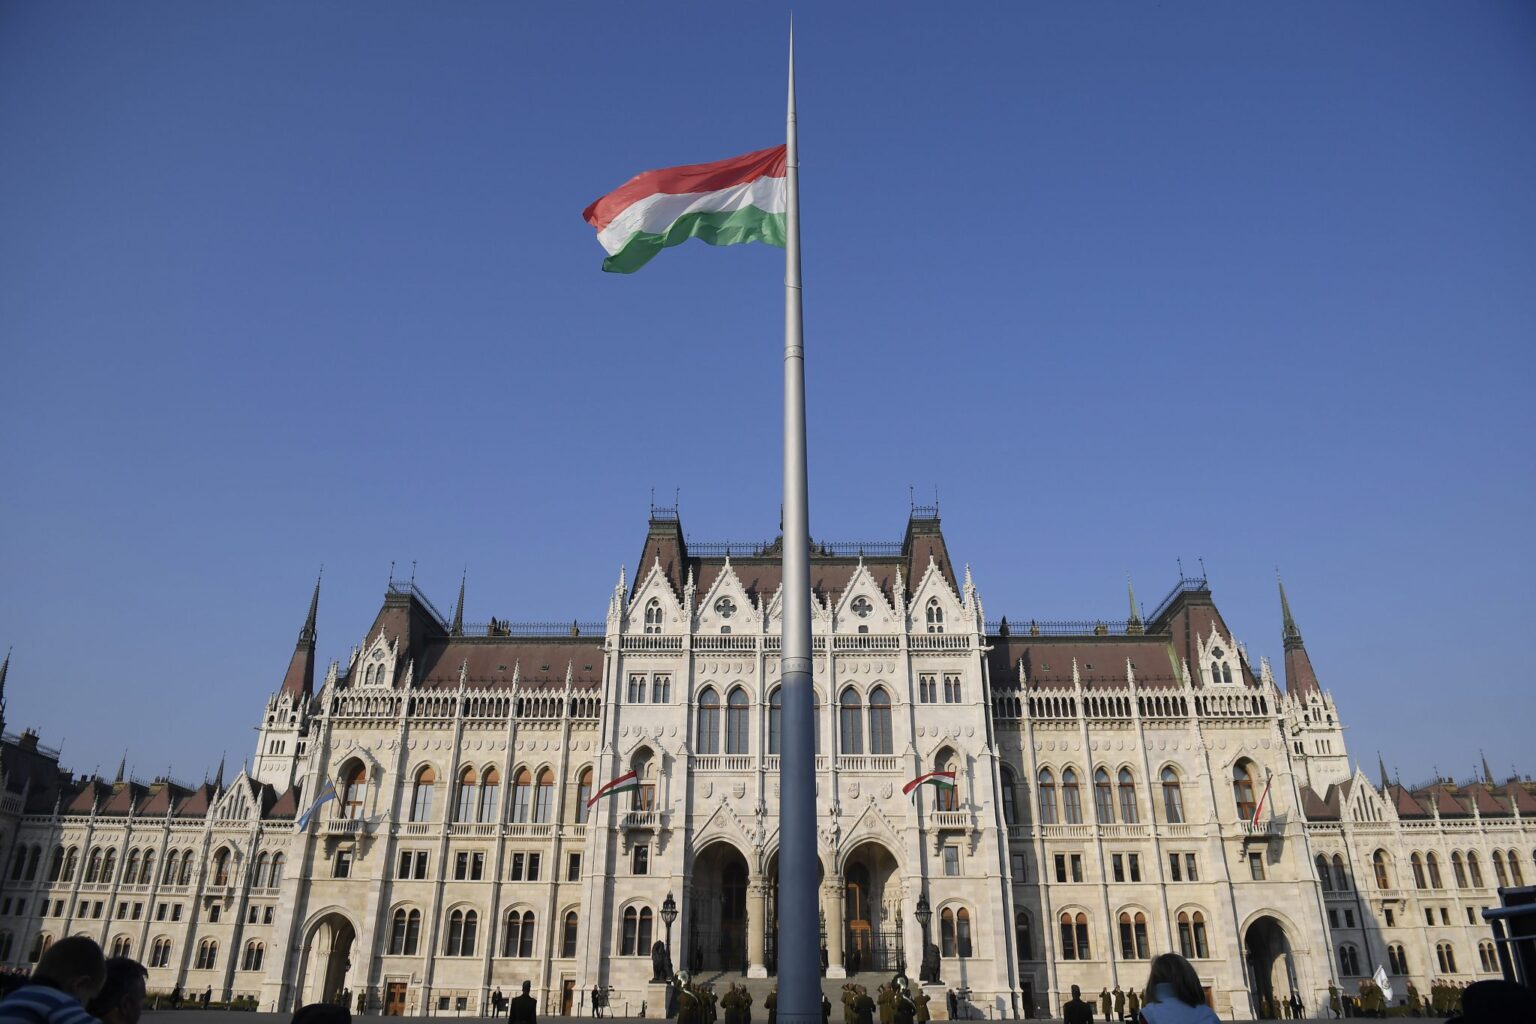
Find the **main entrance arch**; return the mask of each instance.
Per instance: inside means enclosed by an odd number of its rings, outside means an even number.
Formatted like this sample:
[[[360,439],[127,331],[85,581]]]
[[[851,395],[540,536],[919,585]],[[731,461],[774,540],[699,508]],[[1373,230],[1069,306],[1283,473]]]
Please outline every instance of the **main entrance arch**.
[[[1257,918],[1247,928],[1244,938],[1250,992],[1255,1016],[1262,1020],[1280,1017],[1281,1003],[1300,991],[1297,981],[1291,943],[1283,925],[1275,917],[1266,915]]]
[[[898,863],[891,851],[878,842],[865,842],[854,849],[843,862],[843,889],[844,963],[850,975],[863,971],[893,972],[905,966],[901,920],[901,882]]]
[[[697,856],[694,863],[689,931],[689,965],[695,969],[709,972],[746,970],[748,917],[747,896],[749,869],[745,856],[729,842],[714,842],[705,847]]]
[[[352,950],[357,932],[351,921],[340,912],[333,911],[321,915],[308,929],[301,957],[301,973],[297,982],[298,1006],[316,1002],[342,1005],[351,984],[349,974],[352,964]]]

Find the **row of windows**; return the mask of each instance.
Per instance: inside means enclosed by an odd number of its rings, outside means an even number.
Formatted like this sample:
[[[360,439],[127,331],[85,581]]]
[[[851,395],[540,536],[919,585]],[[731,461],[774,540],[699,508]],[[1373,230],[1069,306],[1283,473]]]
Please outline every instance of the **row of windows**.
[[[1081,911],[1064,911],[1058,918],[1060,938],[1060,956],[1066,960],[1093,960],[1089,915]],[[1118,913],[1117,920],[1120,958],[1127,960],[1148,960],[1151,956],[1147,917],[1142,911],[1126,910]],[[1199,910],[1183,910],[1176,915],[1175,928],[1181,953],[1188,959],[1207,959],[1210,955],[1206,916]],[[1016,916],[1015,925],[1017,950],[1020,961],[1034,959],[1031,923],[1028,914],[1021,911]]]
[[[109,847],[95,847],[88,853],[81,881],[85,884],[109,884],[117,879],[117,849]],[[150,885],[154,879],[156,856],[154,849],[131,849],[122,867],[121,885]],[[195,851],[172,850],[166,856],[160,882],[164,885],[190,885],[193,877]],[[80,848],[58,846],[53,853],[48,874],[49,883],[73,882],[80,865]],[[274,887],[281,883],[283,854],[270,855],[263,853],[257,859],[250,880],[253,887]],[[11,877],[14,882],[35,879],[42,846],[18,846],[13,854]],[[229,848],[221,848],[213,857],[209,884],[220,886],[229,885],[232,860]]]
[[[652,598],[646,605],[643,616],[643,633],[648,634],[661,634],[664,621],[663,610],[659,599]],[[925,609],[925,624],[927,633],[944,633],[945,611],[937,598],[930,598]],[[731,618],[736,610],[735,603],[728,597],[722,597],[714,604],[715,612],[725,619]],[[861,596],[855,598],[850,607],[861,618],[865,618],[873,611],[873,605],[865,598]],[[722,632],[729,632],[730,626],[722,626]],[[860,627],[860,632],[864,631],[865,627]]]
[[[460,770],[454,782],[453,822],[468,823],[498,821],[501,810],[501,776],[497,767],[489,766],[481,770],[468,765]],[[549,768],[541,769],[536,778],[527,767],[519,767],[513,774],[511,821],[521,823],[548,823],[554,821],[555,773]],[[425,765],[417,771],[412,781],[409,821],[424,822],[432,820],[438,779],[436,769]],[[365,813],[367,778],[364,766],[353,763],[343,773],[343,799],[339,812],[344,819],[361,818]],[[578,773],[574,807],[576,824],[587,822],[587,801],[591,794],[593,773],[589,766]]]
[[[1432,851],[1427,854],[1413,853],[1409,859],[1415,889],[1444,889],[1439,857]],[[1484,881],[1480,862],[1476,851],[1468,851],[1464,856],[1459,850],[1451,856],[1452,869],[1457,888],[1482,888]],[[1490,855],[1498,887],[1521,886],[1525,883],[1517,850],[1511,849],[1506,852],[1496,850]],[[1372,856],[1372,865],[1377,888],[1385,890],[1393,889],[1392,857],[1383,849],[1378,849]],[[1536,862],[1536,851],[1533,851],[1533,862]]]

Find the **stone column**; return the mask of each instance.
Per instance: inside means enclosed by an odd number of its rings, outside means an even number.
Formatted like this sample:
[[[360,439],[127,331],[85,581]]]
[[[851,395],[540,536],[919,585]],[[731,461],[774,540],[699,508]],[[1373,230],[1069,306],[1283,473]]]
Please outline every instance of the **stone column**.
[[[827,955],[828,963],[826,977],[831,978],[845,978],[843,909],[845,894],[841,877],[835,877],[822,888],[822,900],[827,932]]]
[[[749,978],[766,978],[768,974],[766,963],[766,932],[768,883],[765,877],[758,875],[750,879],[747,891],[747,906],[748,932],[747,945]]]

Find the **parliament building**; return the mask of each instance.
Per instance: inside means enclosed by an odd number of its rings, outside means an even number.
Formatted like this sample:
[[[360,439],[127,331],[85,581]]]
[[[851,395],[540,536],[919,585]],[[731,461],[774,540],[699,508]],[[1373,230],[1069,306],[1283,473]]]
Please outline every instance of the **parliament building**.
[[[687,543],[675,509],[653,509],[635,578],[620,573],[599,623],[465,623],[463,586],[450,617],[410,583],[391,582],[374,622],[346,662],[316,667],[318,584],[286,674],[258,712],[258,739],[246,769],[202,783],[74,776],[31,730],[3,737],[0,786],[0,964],[26,968],[59,936],[83,934],[148,966],[151,991],[254,1001],[263,1011],[340,998],[381,1014],[488,1014],[491,994],[531,983],[545,1013],[584,1013],[597,986],[618,1015],[661,1014],[650,982],[656,941],[699,977],[767,986],[775,970],[780,721],[780,545]],[[913,508],[900,543],[814,545],[811,559],[822,941],[828,980],[918,970],[926,938],[939,948],[941,979],[977,1017],[1057,1014],[1070,988],[1142,987],[1152,955],[1171,949],[1191,958],[1220,1015],[1251,1018],[1293,993],[1320,1016],[1332,981],[1348,993],[1382,965],[1398,992],[1499,974],[1483,910],[1536,869],[1536,787],[1528,777],[1405,786],[1352,767],[1339,706],[1321,683],[1281,591],[1281,665],[1254,659],[1227,627],[1204,578],[1182,578],[1156,609],[1118,621],[988,620],[969,567],[956,572],[935,508]],[[903,788],[926,773],[946,771],[956,786]],[[633,771],[633,783],[588,805],[594,793]]]

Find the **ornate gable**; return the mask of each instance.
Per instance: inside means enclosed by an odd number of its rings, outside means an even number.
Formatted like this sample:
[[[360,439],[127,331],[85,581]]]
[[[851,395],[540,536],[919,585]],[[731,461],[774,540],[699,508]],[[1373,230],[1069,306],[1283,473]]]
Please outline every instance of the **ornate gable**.
[[[716,576],[709,589],[696,604],[694,630],[701,633],[757,633],[761,624],[760,614],[727,556],[723,568]]]
[[[913,591],[909,606],[908,630],[913,633],[966,631],[967,627],[962,599],[951,586],[937,562],[931,556],[928,565]]]
[[[847,586],[832,605],[833,628],[841,632],[895,633],[902,629],[900,613],[886,598],[878,584],[861,559]]]
[[[682,633],[685,628],[685,615],[681,601],[657,558],[638,586],[628,608],[624,631],[628,633]]]

